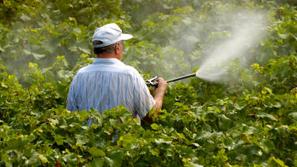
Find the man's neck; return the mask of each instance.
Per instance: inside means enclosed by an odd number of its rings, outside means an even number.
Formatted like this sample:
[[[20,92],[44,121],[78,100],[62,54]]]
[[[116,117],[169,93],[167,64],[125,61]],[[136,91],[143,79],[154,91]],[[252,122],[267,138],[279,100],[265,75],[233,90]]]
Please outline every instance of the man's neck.
[[[97,54],[96,57],[99,58],[108,59],[109,58],[113,58],[121,60],[117,55],[109,53],[104,53],[100,54]]]
[[[98,54],[97,53],[96,58],[115,58],[120,60],[119,57],[116,56],[116,55],[108,53],[104,53],[102,54]]]

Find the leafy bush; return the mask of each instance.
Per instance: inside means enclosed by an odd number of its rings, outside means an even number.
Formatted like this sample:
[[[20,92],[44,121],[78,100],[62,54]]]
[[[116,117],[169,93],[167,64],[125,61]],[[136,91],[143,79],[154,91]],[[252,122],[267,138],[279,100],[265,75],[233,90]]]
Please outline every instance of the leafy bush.
[[[221,1],[197,1],[187,0],[162,2],[153,0],[100,1],[19,1],[5,0],[0,2],[0,65],[0,166],[297,166],[297,107],[296,4],[292,1],[275,2],[271,1],[235,1],[231,0]],[[169,87],[160,116],[151,124],[140,125],[125,108],[119,107],[100,113],[94,111],[70,112],[65,109],[66,97],[71,80],[77,70],[90,62],[91,49],[90,38],[95,27],[111,22],[116,22],[126,31],[133,33],[136,37],[125,44],[126,51],[125,62],[136,67],[148,77],[157,74],[167,77],[176,76],[180,74],[197,70],[208,46],[215,41],[223,40],[228,34],[229,26],[221,16],[227,11],[234,11],[243,8],[260,10],[267,9],[272,23],[267,27],[268,35],[257,48],[248,53],[256,54],[255,63],[244,69],[234,67],[233,72],[239,74],[238,81],[223,84],[209,82],[199,79],[174,84]],[[192,38],[190,25],[206,23],[199,35]],[[221,27],[214,27],[212,22],[220,22]],[[187,32],[181,38],[178,32]],[[221,19],[212,19],[214,15]],[[178,42],[184,40],[182,44]]]

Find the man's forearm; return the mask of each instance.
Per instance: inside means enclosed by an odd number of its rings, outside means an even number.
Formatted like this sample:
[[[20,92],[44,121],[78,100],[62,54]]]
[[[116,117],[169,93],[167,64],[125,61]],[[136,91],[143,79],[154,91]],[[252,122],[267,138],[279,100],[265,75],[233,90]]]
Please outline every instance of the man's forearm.
[[[159,113],[162,107],[163,103],[164,96],[165,94],[166,88],[165,88],[159,87],[161,88],[157,88],[155,94],[154,98],[155,102],[154,108],[155,112]]]
[[[143,119],[144,122],[149,123],[149,124],[153,122],[153,119],[157,117],[159,114],[161,110],[162,106],[165,93],[166,89],[166,87],[163,91],[163,89],[159,89],[159,91],[157,87],[157,91],[156,89],[154,99],[155,100],[155,104],[149,114],[146,115]]]
[[[154,96],[155,104],[149,114],[148,114],[143,118],[143,122],[144,121],[148,123],[151,123],[156,116],[158,116],[161,110],[163,103],[163,101],[167,87],[167,83],[163,78],[159,78],[158,82],[158,86],[154,92]]]

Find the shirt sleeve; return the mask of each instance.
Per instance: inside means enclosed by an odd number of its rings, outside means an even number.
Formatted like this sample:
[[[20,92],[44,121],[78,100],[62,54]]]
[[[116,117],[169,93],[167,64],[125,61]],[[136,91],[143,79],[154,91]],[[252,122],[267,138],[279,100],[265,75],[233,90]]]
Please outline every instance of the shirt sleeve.
[[[76,78],[77,77],[75,77],[72,82],[69,88],[69,90],[67,98],[67,106],[66,108],[70,111],[74,111],[78,110],[75,98],[75,90],[76,82],[75,84]]]
[[[133,96],[134,106],[134,112],[136,112],[140,118],[141,118],[145,117],[148,112],[152,109],[155,104],[155,100],[154,99],[150,93],[148,88],[144,80],[140,74],[135,70],[133,78],[134,86]]]

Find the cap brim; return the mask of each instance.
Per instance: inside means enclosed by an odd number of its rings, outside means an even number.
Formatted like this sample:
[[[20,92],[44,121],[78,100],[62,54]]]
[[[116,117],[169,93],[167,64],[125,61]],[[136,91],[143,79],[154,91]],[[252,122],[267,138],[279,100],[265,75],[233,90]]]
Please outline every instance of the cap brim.
[[[132,36],[134,35],[128,34],[121,34],[120,38],[118,39],[121,40],[128,40],[134,37]]]

